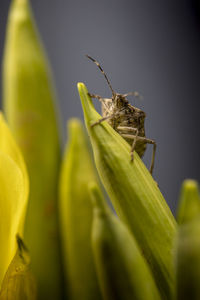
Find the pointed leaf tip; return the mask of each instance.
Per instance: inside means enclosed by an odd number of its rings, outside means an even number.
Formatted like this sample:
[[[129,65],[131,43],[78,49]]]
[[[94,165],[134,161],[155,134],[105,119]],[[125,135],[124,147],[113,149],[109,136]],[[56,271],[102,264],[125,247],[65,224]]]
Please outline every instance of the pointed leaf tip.
[[[92,124],[101,117],[96,111],[94,107],[93,103],[86,86],[82,83],[79,82],[77,85],[83,109],[85,116],[86,125],[88,126]]]
[[[183,183],[181,189],[180,197],[177,214],[177,220],[179,224],[183,224],[187,223],[200,216],[200,203],[199,190],[197,181],[190,179],[186,179]]]

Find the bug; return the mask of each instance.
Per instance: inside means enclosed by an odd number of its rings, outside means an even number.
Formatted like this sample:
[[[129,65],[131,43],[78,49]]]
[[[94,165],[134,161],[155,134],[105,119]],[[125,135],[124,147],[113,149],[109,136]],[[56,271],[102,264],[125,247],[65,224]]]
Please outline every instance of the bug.
[[[130,154],[132,163],[134,159],[133,152],[136,151],[141,158],[144,154],[148,143],[153,145],[153,150],[150,168],[150,173],[152,174],[154,166],[156,147],[156,143],[154,140],[146,138],[145,133],[144,123],[146,115],[144,111],[131,105],[126,97],[132,95],[137,97],[139,96],[138,92],[132,92],[124,94],[119,94],[114,91],[108,78],[104,71],[100,65],[95,59],[88,55],[85,56],[95,63],[100,70],[104,76],[112,93],[112,98],[104,98],[98,95],[88,93],[90,97],[98,99],[101,103],[102,109],[102,118],[97,121],[91,125],[92,127],[99,124],[104,121],[107,121],[113,129],[119,133],[131,146],[131,150]]]

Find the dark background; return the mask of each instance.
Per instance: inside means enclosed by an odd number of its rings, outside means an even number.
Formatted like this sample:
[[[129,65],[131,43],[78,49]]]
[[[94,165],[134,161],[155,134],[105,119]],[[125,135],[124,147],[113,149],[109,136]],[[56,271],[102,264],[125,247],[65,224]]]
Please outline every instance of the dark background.
[[[199,132],[200,122],[200,71],[199,8],[198,1],[186,0],[157,0],[151,1],[145,0],[49,0],[33,0],[32,4],[38,26],[44,41],[53,70],[56,83],[64,128],[66,120],[73,116],[82,117],[82,111],[76,87],[77,81],[83,81],[88,87],[89,91],[107,97],[111,95],[110,91],[102,75],[94,64],[86,58],[84,54],[89,54],[100,62],[111,81],[113,88],[120,93],[136,90],[143,94],[143,100],[130,98],[130,103],[141,108],[147,113],[146,126],[146,136],[156,140],[158,144],[154,176],[174,213],[177,202],[181,181],[186,178],[200,179],[200,136]],[[6,22],[10,0],[1,0],[0,7],[0,57],[2,58]],[[148,145],[148,150],[144,158],[145,163],[149,165],[152,148]]]

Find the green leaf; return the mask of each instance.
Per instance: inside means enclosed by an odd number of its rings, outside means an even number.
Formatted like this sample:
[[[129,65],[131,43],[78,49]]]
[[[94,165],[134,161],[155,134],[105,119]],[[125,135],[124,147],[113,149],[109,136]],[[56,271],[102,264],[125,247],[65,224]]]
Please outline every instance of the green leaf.
[[[132,299],[137,300],[152,300],[161,299],[148,265],[144,259],[135,240],[126,226],[113,214],[104,200],[100,191],[96,184],[91,184],[91,192],[94,204],[94,211],[92,235],[92,245],[100,284],[104,300],[128,300]]]
[[[51,73],[41,41],[39,36],[28,0],[13,0],[10,8],[7,26],[5,47],[3,63],[3,104],[7,120],[15,138],[23,153],[30,177],[30,196],[25,229],[25,241],[30,251],[32,260],[32,269],[38,281],[38,292],[40,299],[57,299],[61,296],[62,266],[60,259],[60,246],[58,233],[57,208],[57,185],[60,162],[60,145],[56,112],[55,109],[55,92],[51,77]]]
[[[82,123],[77,119],[71,119],[68,124],[68,134],[69,138],[65,153],[61,171],[60,182],[60,200],[59,204],[60,212],[61,233],[63,248],[63,254],[65,265],[65,271],[67,279],[66,284],[70,299],[80,299],[85,300],[100,299],[100,292],[98,284],[92,254],[91,241],[92,205],[90,199],[90,195],[88,189],[88,183],[92,181],[98,182],[97,175],[91,157],[88,141]]]
[[[29,186],[28,177],[25,164],[22,155],[11,134],[1,114],[0,115],[0,185],[0,258],[0,287],[8,267],[16,252],[17,247],[16,240],[16,234],[23,235],[24,223],[27,205]]]
[[[95,110],[86,88],[83,83],[79,83],[78,88],[83,108],[85,121],[92,143],[96,164],[100,177],[118,215],[128,226],[134,235],[141,249],[150,265],[163,299],[170,299],[173,292],[174,284],[174,278],[172,256],[174,239],[176,231],[176,222],[156,183],[137,154],[138,153],[134,153],[134,163],[130,163],[130,147],[126,141],[115,131],[111,128],[107,122],[102,122],[101,124],[91,127],[94,122],[98,121],[101,117]]]
[[[188,179],[184,181],[182,185],[179,203],[178,211],[177,216],[177,220],[179,224],[184,224],[191,221],[195,218],[200,216],[200,200],[199,196],[198,183],[194,180]]]

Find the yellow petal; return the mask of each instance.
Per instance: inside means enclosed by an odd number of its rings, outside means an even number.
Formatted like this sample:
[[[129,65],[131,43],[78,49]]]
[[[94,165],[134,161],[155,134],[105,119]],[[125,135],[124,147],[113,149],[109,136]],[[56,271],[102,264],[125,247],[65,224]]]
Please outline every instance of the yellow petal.
[[[0,115],[0,246],[0,285],[1,287],[2,280],[8,267],[16,252],[17,247],[16,240],[16,234],[19,233],[22,237],[23,233],[23,228],[28,196],[28,178],[24,162],[19,150],[13,139],[9,130],[3,119],[2,115]]]
[[[29,185],[29,181],[28,179],[26,166],[22,155],[21,152],[18,147],[5,121],[2,113],[0,113],[0,151],[1,151],[11,157],[13,161],[17,164],[21,171],[23,176],[25,187],[26,185],[26,194],[23,196],[27,198]]]

